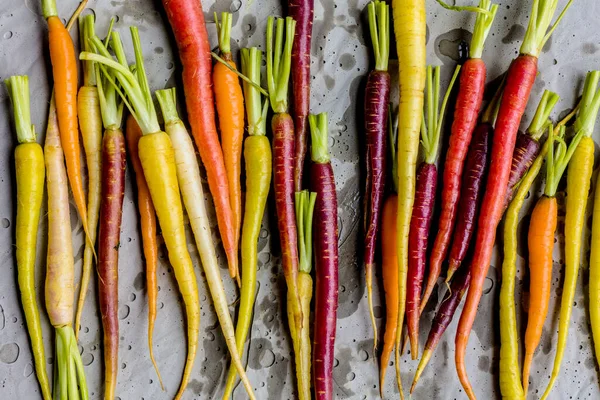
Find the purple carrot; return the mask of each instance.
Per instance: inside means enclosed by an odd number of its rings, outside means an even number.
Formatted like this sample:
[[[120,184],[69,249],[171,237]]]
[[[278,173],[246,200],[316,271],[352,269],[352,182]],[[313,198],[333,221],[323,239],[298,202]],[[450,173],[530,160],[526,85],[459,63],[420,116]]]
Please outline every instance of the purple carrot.
[[[549,116],[560,97],[554,92],[545,90],[538,106],[532,122],[525,133],[519,132],[516,139],[508,185],[508,189],[506,195],[505,208],[507,208],[521,179],[527,171],[539,153],[541,147],[539,141],[540,138],[546,130],[549,120]]]
[[[306,135],[307,127],[307,119],[309,112],[310,90],[310,66],[311,42],[314,13],[314,0],[288,0],[288,16],[292,17],[296,22],[296,27],[293,45],[291,70],[293,86],[293,99],[294,119],[296,138],[294,185],[296,192],[301,191],[305,156],[307,147]]]
[[[493,126],[488,122],[483,122],[477,126],[474,132],[471,144],[470,145],[463,175],[463,182],[458,207],[456,225],[453,235],[451,249],[449,255],[449,264],[446,281],[449,282],[452,276],[461,264],[465,257],[471,241],[472,236],[475,230],[477,216],[481,200],[482,191],[484,186],[485,176],[489,159],[489,154],[491,142],[491,137],[493,133]]]
[[[420,377],[445,331],[451,322],[458,306],[462,300],[468,288],[470,280],[470,273],[469,268],[462,268],[459,272],[451,284],[448,298],[442,302],[434,319],[430,330],[423,354],[414,377],[410,392],[413,392]]]
[[[417,169],[414,205],[410,225],[408,244],[408,273],[406,299],[406,309],[408,334],[411,346],[411,355],[414,360],[418,357],[418,346],[420,306],[422,286],[425,271],[427,247],[436,191],[437,177],[436,163],[440,136],[448,97],[461,68],[459,64],[456,68],[439,110],[440,67],[427,67],[426,103],[428,104],[426,118],[422,124],[421,137],[425,154],[425,160]]]
[[[313,349],[313,363],[315,395],[317,400],[333,400],[333,384],[334,350],[336,330],[338,299],[338,250],[337,199],[334,176],[329,156],[328,143],[327,113],[322,113],[318,115],[310,115],[309,120],[311,135],[311,161],[310,180],[313,191],[317,193],[313,221],[316,284],[315,289],[315,309]]]
[[[369,23],[375,56],[375,69],[369,73],[365,93],[365,119],[366,153],[365,159],[367,172],[364,205],[364,227],[365,237],[364,260],[369,309],[374,336],[374,348],[377,347],[378,338],[372,299],[372,272],[375,254],[375,250],[380,227],[380,215],[383,201],[386,173],[386,140],[389,110],[390,82],[390,76],[388,72],[389,46],[389,7],[384,1],[374,1],[368,4]]]

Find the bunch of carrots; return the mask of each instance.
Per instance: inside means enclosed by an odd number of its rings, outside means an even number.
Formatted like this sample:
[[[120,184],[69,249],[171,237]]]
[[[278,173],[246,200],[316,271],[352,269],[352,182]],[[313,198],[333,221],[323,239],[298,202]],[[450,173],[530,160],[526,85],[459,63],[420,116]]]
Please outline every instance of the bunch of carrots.
[[[165,391],[152,347],[157,298],[158,236],[159,228],[183,299],[187,326],[187,356],[176,398],[181,398],[192,374],[200,331],[200,302],[195,272],[186,241],[184,219],[186,213],[231,359],[223,397],[231,398],[239,377],[249,398],[256,398],[242,361],[256,299],[259,235],[273,181],[283,272],[287,287],[286,305],[299,399],[334,399],[333,377],[338,299],[338,225],[336,185],[329,149],[327,113],[310,114],[310,55],[314,0],[288,0],[288,18],[268,17],[266,29],[266,89],[260,86],[263,52],[256,47],[242,49],[239,70],[231,50],[232,14],[215,15],[219,52],[212,53],[201,4],[190,0],[162,0],[181,58],[185,102],[191,133],[180,118],[175,87],[155,91],[165,130],[159,122],[145,70],[142,43],[137,27],[131,27],[135,63],[130,66],[120,36],[111,23],[103,39],[97,35],[93,14],[77,18],[86,5],[84,0],[67,26],[59,18],[55,0],[42,0],[43,16],[47,20],[54,86],[44,148],[37,144],[35,129],[31,124],[28,77],[15,75],[6,81],[13,108],[18,145],[15,151],[18,202],[16,235],[18,282],[43,399],[85,399],[89,397],[77,340],[89,285],[96,271],[104,339],[104,399],[116,398],[119,348],[118,303],[119,248],[127,159],[129,155],[135,174],[147,280],[149,356]],[[558,210],[556,197],[561,178],[566,171],[565,272],[556,355],[550,380],[542,398],[548,398],[559,374],[564,354],[583,244],[582,232],[594,164],[593,132],[600,107],[599,70],[587,74],[580,103],[556,125],[550,118],[559,96],[546,90],[525,133],[518,130],[536,78],[540,52],[574,0],[569,0],[552,25],[558,0],[533,0],[530,20],[521,49],[483,113],[486,70],[482,52],[499,6],[488,0],[479,0],[478,6],[450,6],[438,0],[444,8],[477,13],[468,56],[456,66],[445,92],[441,95],[441,69],[426,66],[425,0],[374,1],[368,4],[368,19],[375,64],[367,79],[365,98],[366,179],[364,209],[364,262],[370,319],[377,349],[378,335],[373,300],[373,279],[379,240],[386,312],[379,380],[383,394],[386,370],[394,348],[398,389],[404,398],[399,357],[409,343],[412,359],[418,359],[422,315],[447,261],[447,294],[437,309],[410,390],[411,394],[463,298],[467,296],[456,334],[455,362],[459,379],[470,400],[476,398],[468,378],[465,360],[467,343],[490,264],[497,228],[504,216],[501,301],[500,387],[503,397],[526,398],[529,387],[529,372],[548,312]],[[519,339],[514,299],[519,212],[545,161],[545,187],[534,206],[528,229],[530,289],[523,367],[519,365]],[[48,195],[48,247],[45,291],[46,308],[56,336],[54,386],[49,383],[34,283],[35,248],[45,181]],[[205,201],[196,148],[204,165],[230,278],[241,290],[236,320],[230,314]],[[76,285],[68,205],[70,188],[86,236],[78,303],[73,302]],[[590,313],[595,344],[600,349],[600,252],[592,245],[590,268]],[[392,22],[395,36],[400,100],[395,124],[391,109],[390,34]],[[446,110],[455,82],[458,86],[446,153],[440,151]],[[77,55],[68,28],[79,20],[83,80],[78,89]],[[591,240],[600,241],[600,195],[596,194]],[[433,225],[440,153],[442,159],[440,217]],[[83,183],[79,131],[81,135],[88,177],[87,199]],[[573,117],[572,135],[565,133]],[[271,129],[266,128],[271,108]]]

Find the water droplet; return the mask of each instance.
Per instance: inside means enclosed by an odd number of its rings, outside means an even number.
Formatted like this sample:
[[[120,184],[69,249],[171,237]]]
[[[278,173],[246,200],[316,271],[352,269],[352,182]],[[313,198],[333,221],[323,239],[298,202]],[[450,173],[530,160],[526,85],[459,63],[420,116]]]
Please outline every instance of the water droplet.
[[[206,336],[207,340],[212,341],[216,340],[215,339],[215,335],[211,332],[209,331]]]
[[[356,378],[356,374],[353,372],[349,372],[347,375],[347,379],[350,383],[352,381]]]
[[[134,300],[135,302],[136,297],[137,296],[133,293],[132,292],[129,296],[129,301],[133,302]]]
[[[488,277],[486,277],[483,289],[483,293],[486,294],[490,293],[491,292],[494,285],[494,283],[492,279]]]
[[[126,365],[127,367],[126,363],[122,363],[121,367],[122,369],[126,369]]]
[[[78,346],[79,353],[80,355],[83,354],[84,349],[83,346],[79,345]]]
[[[230,12],[233,13],[238,12],[242,5],[242,1],[240,0],[234,0],[231,4],[230,8]]]
[[[334,369],[336,366],[337,368],[339,364],[339,360],[336,358],[334,358],[334,365],[333,363]]]
[[[170,61],[167,65],[167,69],[170,70],[174,68],[174,64],[171,62]]]
[[[93,354],[90,353],[86,353],[82,355],[81,359],[82,363],[84,366],[88,366],[92,364],[94,360],[94,358]]]
[[[0,330],[3,330],[5,326],[5,316],[4,311],[2,306],[0,304]]]
[[[18,320],[17,317],[12,317],[12,323],[17,323]]]
[[[83,333],[89,333],[89,328],[88,327],[84,327],[83,331],[85,332]]]
[[[151,378],[149,381],[149,384],[153,384],[153,380]]]
[[[23,373],[24,377],[28,377],[32,375],[34,371],[32,363],[27,363],[26,365]]]
[[[8,40],[8,39],[12,38],[13,34],[13,32],[11,31],[7,31],[3,36],[4,39]]]
[[[360,350],[358,354],[359,359],[363,361],[367,361],[369,357],[368,352],[364,350]]]
[[[261,229],[260,234],[260,238],[267,238],[268,236],[268,231],[265,229]]]
[[[164,308],[164,304],[165,303],[161,302],[159,304],[159,309],[163,309]]]
[[[119,319],[123,320],[127,318],[129,315],[130,311],[130,307],[126,305],[123,306],[119,308]]]
[[[20,351],[19,346],[15,343],[4,344],[0,349],[0,362],[7,364],[12,364],[17,361]]]
[[[7,218],[4,218],[1,220],[1,224],[4,229],[5,227],[5,229],[10,227],[10,222]]]
[[[275,360],[275,356],[273,352],[269,349],[264,349],[261,354],[259,360],[260,364],[263,368],[267,368],[272,366],[274,364]]]
[[[128,345],[128,350],[132,350],[132,346],[130,345]]]

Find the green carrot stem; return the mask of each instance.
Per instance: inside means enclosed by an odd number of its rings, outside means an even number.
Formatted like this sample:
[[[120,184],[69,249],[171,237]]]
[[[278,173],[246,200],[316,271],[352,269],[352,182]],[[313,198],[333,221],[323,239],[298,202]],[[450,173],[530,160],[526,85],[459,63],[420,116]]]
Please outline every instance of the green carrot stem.
[[[392,168],[392,178],[393,190],[396,194],[398,191],[398,183],[397,164],[396,160],[397,138],[397,131],[395,127],[397,123],[395,125],[392,117],[393,111],[391,103],[390,102],[388,109],[388,136],[390,151],[390,157]],[[396,113],[396,123],[398,116]]]
[[[549,119],[551,113],[560,98],[559,95],[548,90],[545,90],[539,103],[534,116],[530,125],[527,129],[527,133],[538,141],[551,123]]]
[[[245,82],[253,86],[263,95],[268,97],[269,95],[268,91],[263,88],[258,84],[252,81],[246,76],[238,70],[232,67],[229,63],[214,52],[211,52],[211,56],[217,61],[225,66],[234,73]]]
[[[326,112],[315,115],[313,114],[309,115],[309,121],[311,137],[311,158],[313,162],[324,164],[330,162],[330,156],[328,148],[328,120]]]
[[[317,194],[304,189],[303,191],[295,193],[295,206],[298,235],[299,253],[299,268],[301,272],[310,273],[312,268],[312,221]]]
[[[450,5],[441,0],[436,0],[440,6],[441,6],[446,9],[453,11],[467,11],[479,13],[487,15],[491,15],[491,12],[487,9],[481,7],[467,6],[462,6]]]
[[[384,1],[380,1],[376,0],[368,4],[368,14],[370,31],[373,49],[375,56],[375,70],[380,71],[387,71],[388,68],[390,40],[389,23],[389,5]]]
[[[441,133],[445,112],[450,94],[459,74],[461,66],[457,65],[442,101],[441,108],[439,108],[440,86],[440,74],[441,68],[438,66],[434,68],[427,66],[426,94],[427,100],[427,123],[424,116],[422,120],[421,131],[422,142],[425,152],[425,162],[431,164],[435,163],[437,156],[439,145],[439,140]]]
[[[558,5],[558,0],[534,0],[529,23],[520,51],[521,54],[538,57],[545,44],[564,16],[566,12],[572,4],[573,0],[570,0],[559,15],[553,26],[549,29],[552,19]]]
[[[42,10],[43,16],[46,20],[47,19],[51,17],[57,17],[58,13],[57,9],[56,2],[55,0],[42,0]]]
[[[89,14],[84,16],[79,17],[80,46],[83,51],[93,51],[90,42],[91,38],[95,35],[95,19],[93,14]],[[94,63],[89,61],[83,61],[83,86],[96,86],[96,76]]]
[[[5,81],[10,99],[12,103],[17,139],[19,143],[32,143],[36,141],[35,127],[31,124],[30,109],[30,97],[28,80],[28,76],[12,76]]]
[[[268,100],[261,104],[261,95],[259,90],[253,85],[243,82],[243,88],[248,124],[248,135],[266,135],[266,125],[268,106]],[[262,51],[255,47],[241,49],[242,73],[249,78],[250,81],[258,85],[260,84],[260,74]]]
[[[169,89],[158,90],[155,92],[158,102],[160,106],[163,117],[165,124],[169,124],[179,122],[180,120],[177,109],[176,102],[176,88],[174,87]]]
[[[267,78],[269,94],[271,105],[275,113],[287,113],[288,105],[287,101],[288,97],[289,75],[290,77],[292,48],[296,22],[290,17],[285,18],[285,45],[283,44],[284,28],[284,19],[277,18],[275,37],[275,48],[273,48],[273,27],[275,18],[269,15],[267,23],[266,41],[267,69]]]
[[[598,90],[598,83],[600,79],[600,71],[590,71],[586,76],[580,107],[574,126],[575,132],[583,131],[584,136],[590,137],[593,133],[600,105],[600,90]]]
[[[552,124],[549,128],[549,148],[547,158],[547,169],[546,186],[544,192],[546,196],[551,197],[555,196],[558,188],[558,184],[566,168],[582,138],[584,137],[584,132],[580,131],[574,136],[568,146],[565,142],[564,137],[566,129],[564,125],[560,127],[560,134],[557,136],[554,135]],[[559,144],[555,150],[555,142]]]
[[[484,45],[492,25],[498,9],[498,5],[493,3],[489,0],[480,0],[479,7],[481,9],[486,10],[490,13],[477,13],[475,25],[471,42],[470,58],[475,59],[481,58],[483,53]]]
[[[218,39],[219,49],[222,55],[230,55],[231,51],[230,44],[230,40],[232,24],[232,14],[227,12],[221,12],[221,20],[219,23],[218,17],[216,11],[214,14],[215,22],[217,29],[217,35]]]

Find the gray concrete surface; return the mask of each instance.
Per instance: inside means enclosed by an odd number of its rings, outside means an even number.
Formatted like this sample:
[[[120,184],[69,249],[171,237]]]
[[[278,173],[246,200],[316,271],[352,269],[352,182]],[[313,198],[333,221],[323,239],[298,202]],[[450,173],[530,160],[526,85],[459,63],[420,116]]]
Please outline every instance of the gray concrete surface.
[[[367,0],[330,1],[316,0],[312,54],[312,112],[330,112],[331,148],[338,189],[340,224],[340,277],[338,331],[334,376],[337,399],[371,399],[379,397],[377,357],[372,353],[372,333],[368,317],[362,265],[355,255],[359,242],[362,181],[359,152],[361,100],[357,97],[369,68],[369,40],[363,13]],[[144,268],[131,171],[128,167],[119,271],[120,365],[117,393],[121,400],[171,398],[177,389],[182,372],[185,353],[184,321],[178,293],[163,245],[160,250],[159,285],[159,306],[155,336],[156,356],[168,391],[162,392],[148,357],[146,341],[146,300]],[[16,285],[14,250],[14,186],[13,149],[16,144],[6,89],[0,84],[0,271],[0,399],[35,399],[40,397]],[[295,398],[290,342],[281,301],[285,291],[276,236],[270,235],[275,210],[271,201],[259,241],[259,282],[254,318],[246,353],[249,377],[259,399]],[[586,71],[600,66],[600,36],[597,31],[600,3],[594,0],[577,0],[540,57],[540,73],[531,98],[535,104],[546,87],[562,95],[555,116],[572,106]],[[0,80],[17,73],[30,75],[33,119],[42,141],[48,105],[50,69],[47,49],[46,28],[37,0],[4,0],[0,2]],[[178,84],[180,72],[168,25],[158,0],[90,0],[89,6],[96,15],[99,32],[106,29],[109,18],[113,15],[131,53],[131,47],[126,28],[134,23],[140,28],[152,90]],[[597,369],[586,308],[588,283],[586,245],[562,372],[551,399],[600,398]],[[498,375],[499,338],[497,317],[501,259],[495,256],[488,276],[486,289],[468,349],[468,372],[481,399],[499,398]],[[200,347],[185,399],[220,398],[228,365],[226,347],[215,316],[192,237],[187,238],[195,262],[202,305]],[[217,46],[212,11],[233,10],[233,48],[263,44],[266,19],[269,14],[282,15],[279,0],[206,0],[203,4],[212,45]],[[523,38],[531,1],[503,0],[483,56],[488,65],[488,81],[496,79],[508,66]],[[475,16],[445,10],[428,0],[428,63],[443,64],[446,78],[454,66],[458,40],[469,37]],[[447,399],[464,398],[453,367],[455,321],[441,344],[413,397],[419,399]],[[92,400],[102,398],[102,337],[94,286],[86,302],[80,344]],[[532,369],[530,396],[538,398],[548,381],[555,348],[563,256],[557,247],[550,313]],[[46,217],[40,225],[37,279],[40,305],[42,309]],[[72,205],[73,240],[78,274],[83,254],[83,233]],[[519,313],[523,310],[526,248],[520,248],[517,300]],[[42,312],[49,367],[53,359],[52,334],[46,314]],[[405,356],[401,362],[403,382],[408,386],[417,364]],[[398,398],[392,367],[388,369],[385,398]],[[74,0],[58,1],[61,16],[69,16],[78,2]],[[236,294],[230,279],[224,278],[233,314]],[[425,312],[422,344],[434,311],[432,306]],[[377,295],[375,312],[382,328],[384,310]],[[240,385],[233,394],[236,399],[247,398]],[[530,106],[523,123],[528,124],[534,105]],[[222,253],[222,276],[227,276]],[[521,237],[525,239],[526,229],[521,229]],[[590,238],[588,222],[585,237]]]

